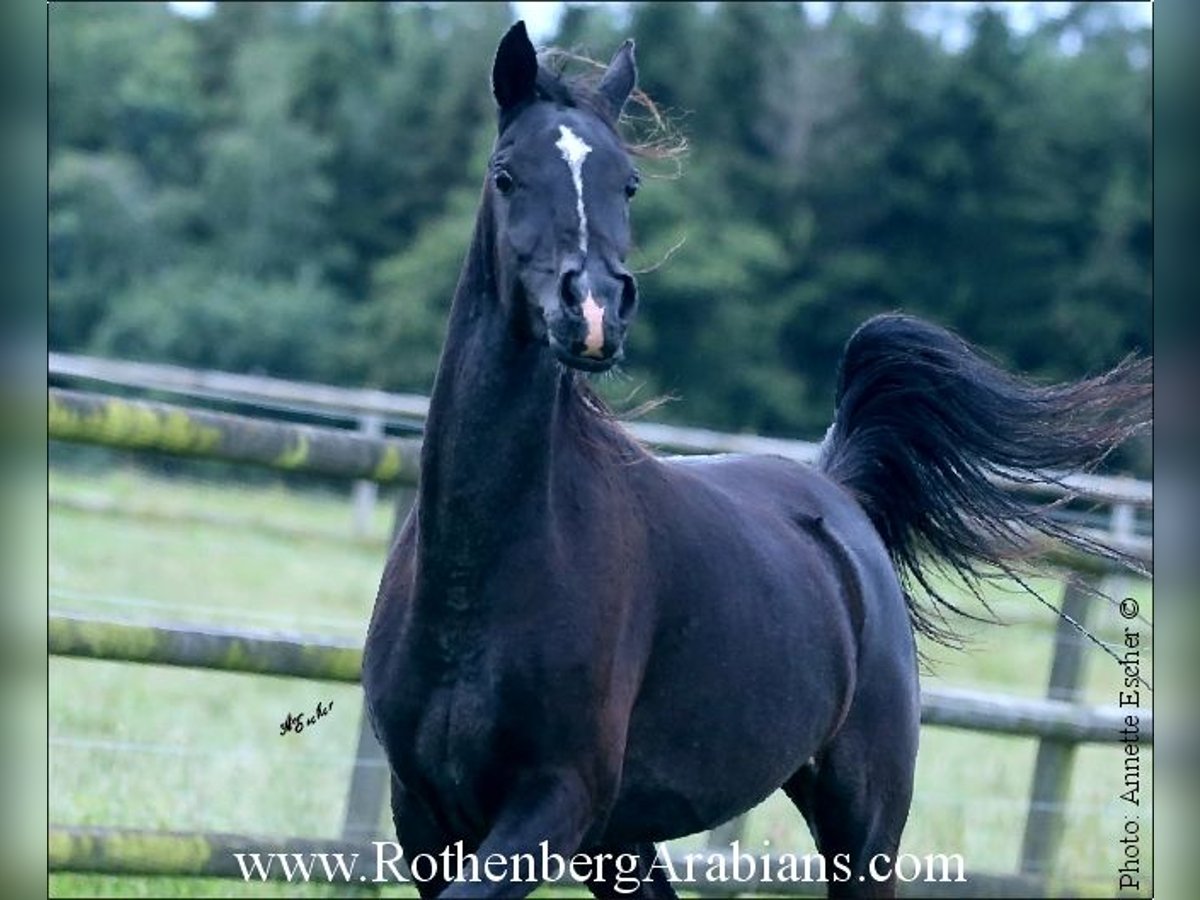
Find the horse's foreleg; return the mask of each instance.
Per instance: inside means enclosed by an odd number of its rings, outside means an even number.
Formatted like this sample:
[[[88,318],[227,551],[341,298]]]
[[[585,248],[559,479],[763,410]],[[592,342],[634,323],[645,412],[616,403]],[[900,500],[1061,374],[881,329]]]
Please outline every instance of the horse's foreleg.
[[[678,896],[671,882],[666,876],[662,867],[656,866],[657,848],[653,843],[644,842],[605,851],[613,856],[612,864],[603,878],[592,878],[587,881],[587,886],[593,895],[601,900],[617,897],[645,900],[677,900]],[[631,869],[619,867],[633,859],[637,864]]]
[[[449,843],[444,833],[440,830],[419,800],[410,794],[401,782],[393,775],[391,782],[391,804],[393,820],[398,840],[407,860],[421,854],[436,855]],[[424,880],[413,879],[421,898],[434,898],[446,887],[447,882],[435,872],[434,877]]]
[[[499,854],[511,862],[504,867],[505,877],[499,880],[482,879],[476,882],[456,881],[441,896],[446,898],[467,897],[523,897],[537,887],[538,882],[523,880],[514,880],[515,868],[511,861],[517,854],[529,854],[540,867],[543,857],[558,857],[566,861],[577,851],[595,819],[594,801],[582,777],[575,770],[560,769],[529,774],[521,777],[511,788],[491,830],[475,852],[480,861],[486,861],[491,854]]]

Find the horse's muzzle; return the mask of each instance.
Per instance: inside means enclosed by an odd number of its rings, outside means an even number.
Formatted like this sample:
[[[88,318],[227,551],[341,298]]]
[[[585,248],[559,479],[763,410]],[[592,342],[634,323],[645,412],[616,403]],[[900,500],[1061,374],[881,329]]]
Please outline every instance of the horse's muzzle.
[[[557,359],[563,364],[573,368],[588,372],[595,373],[606,371],[624,358],[624,348],[620,345],[609,355],[600,357],[585,355],[569,350],[550,333],[548,337],[548,344]]]
[[[636,284],[632,276],[622,268],[613,273],[605,272],[599,275],[571,268],[564,270],[558,281],[558,309],[547,323],[549,344],[559,360],[565,364],[586,371],[604,371],[622,358],[624,338],[637,301]]]

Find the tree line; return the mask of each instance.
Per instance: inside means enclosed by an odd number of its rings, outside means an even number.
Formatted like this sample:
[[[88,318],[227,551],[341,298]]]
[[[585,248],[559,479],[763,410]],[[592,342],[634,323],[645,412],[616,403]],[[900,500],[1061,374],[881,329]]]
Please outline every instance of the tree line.
[[[951,326],[1007,364],[1046,379],[1078,377],[1150,348],[1152,224],[1150,206],[1150,32],[1103,3],[1080,3],[1019,33],[990,6],[973,14],[965,46],[952,49],[914,23],[912,4],[837,4],[819,21],[801,3],[643,3],[619,9],[568,6],[550,43],[604,61],[626,34],[637,39],[641,85],[690,145],[679,167],[647,161],[633,217],[642,302],[623,374],[601,384],[613,398],[676,395],[656,416],[715,428],[814,438],[828,425],[839,349],[857,324],[878,311],[905,310]],[[49,6],[49,332],[51,348],[423,393],[430,388],[448,305],[469,236],[496,123],[487,78],[496,41],[515,16],[506,4],[218,4],[205,16],[186,18],[160,3],[68,3]]]

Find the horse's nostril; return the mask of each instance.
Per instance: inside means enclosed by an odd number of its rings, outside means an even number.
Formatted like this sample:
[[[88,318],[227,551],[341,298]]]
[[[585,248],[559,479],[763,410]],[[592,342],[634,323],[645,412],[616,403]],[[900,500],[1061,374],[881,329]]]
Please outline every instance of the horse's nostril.
[[[637,301],[637,290],[636,283],[633,277],[629,275],[621,275],[622,286],[622,290],[618,313],[620,319],[624,321],[628,319],[633,313],[636,307]]]
[[[567,271],[560,277],[559,287],[560,299],[564,307],[570,309],[577,309],[583,300],[578,295],[575,284],[577,273],[571,271]]]

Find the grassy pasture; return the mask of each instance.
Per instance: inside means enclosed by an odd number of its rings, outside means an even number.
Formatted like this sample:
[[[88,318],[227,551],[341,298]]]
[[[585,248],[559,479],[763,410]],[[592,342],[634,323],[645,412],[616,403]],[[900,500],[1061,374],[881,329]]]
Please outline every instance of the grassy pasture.
[[[49,819],[53,823],[335,838],[340,830],[361,711],[358,687],[266,677],[54,658],[49,661],[50,771]],[[49,575],[51,611],[153,621],[274,628],[362,639],[383,559],[392,508],[382,501],[376,511],[374,540],[350,541],[350,507],[346,495],[157,478],[130,467],[97,475],[56,468],[50,472]],[[1016,871],[1037,742],[928,727],[923,731],[915,800],[903,850],[914,853],[962,853],[970,870],[1002,873]],[[964,653],[928,648],[935,664],[924,683],[967,686],[1023,696],[1042,696],[1050,665],[1052,614],[1027,595],[996,593],[995,608],[1021,624],[971,627],[972,648]],[[1121,820],[1121,748],[1089,746],[1079,750],[1069,803],[1069,822],[1056,876],[1064,883],[1115,894]],[[181,878],[123,878],[59,874],[49,880],[55,896],[335,896],[335,887],[268,885]],[[744,844],[753,852],[769,840],[772,850],[811,851],[812,843],[798,815],[778,793],[751,814]],[[1085,695],[1093,703],[1115,703],[1121,675],[1116,665],[1093,648],[1088,651]],[[283,716],[334,700],[332,714],[301,734],[278,735]],[[1114,611],[1102,609],[1090,621],[1110,640],[1122,627]],[[1124,586],[1152,619],[1150,588],[1132,581]],[[1149,808],[1143,806],[1143,872],[1151,870]],[[1144,761],[1143,804],[1151,798],[1151,765]],[[1056,601],[1060,591],[1048,581],[1040,586]],[[402,888],[387,888],[386,896],[409,896]],[[680,843],[698,847],[701,835]]]

